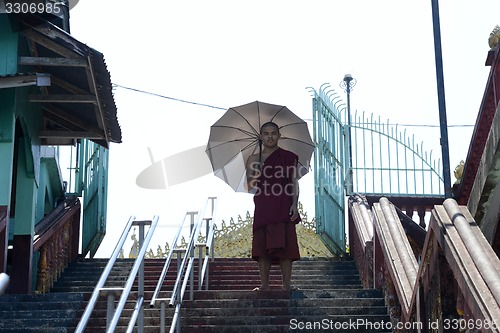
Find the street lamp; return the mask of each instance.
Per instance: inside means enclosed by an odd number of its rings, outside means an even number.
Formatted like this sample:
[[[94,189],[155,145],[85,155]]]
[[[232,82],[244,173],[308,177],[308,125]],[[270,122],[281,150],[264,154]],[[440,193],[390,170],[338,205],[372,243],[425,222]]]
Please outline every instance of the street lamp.
[[[346,92],[347,96],[347,117],[348,131],[349,163],[348,167],[349,169],[349,177],[348,181],[349,191],[351,195],[353,191],[353,180],[352,161],[352,157],[351,134],[351,123],[350,100],[350,93],[352,89],[357,83],[356,79],[353,78],[351,74],[345,74],[344,78],[340,83],[340,87]]]
[[[340,83],[340,87],[346,92],[347,96],[347,108],[348,114],[347,119],[349,127],[350,127],[351,123],[350,110],[350,93],[353,87],[356,85],[357,81],[350,75],[352,74],[345,74],[344,78],[343,79]]]

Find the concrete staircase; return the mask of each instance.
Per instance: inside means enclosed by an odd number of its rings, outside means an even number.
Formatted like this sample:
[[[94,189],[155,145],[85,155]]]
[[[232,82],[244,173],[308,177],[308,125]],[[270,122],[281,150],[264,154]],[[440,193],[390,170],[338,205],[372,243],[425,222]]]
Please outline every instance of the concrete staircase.
[[[256,292],[251,289],[261,284],[256,262],[250,259],[220,259],[213,261],[210,268],[210,291],[195,291],[194,301],[183,301],[181,327],[184,332],[391,332],[387,325],[390,319],[382,296],[378,291],[362,289],[357,270],[353,261],[338,261],[327,259],[303,259],[293,264],[293,283],[300,291],[288,292],[280,290],[281,277],[278,265],[273,267],[271,273],[271,291]],[[48,295],[0,295],[0,332],[73,332],[93,289],[106,263],[103,259],[83,259],[69,266]],[[163,264],[163,260],[147,259],[145,266],[145,297],[148,305]],[[86,332],[105,332],[106,319],[106,301],[103,297],[96,306]],[[131,260],[120,260],[112,272],[107,286],[123,286],[132,265]],[[159,332],[160,309],[145,307],[145,332]],[[119,332],[124,332],[128,323],[127,317],[132,312],[133,304],[125,309],[119,324]],[[173,278],[168,277],[165,283],[163,296],[167,296],[173,285]],[[173,309],[167,309],[167,324],[171,322]]]

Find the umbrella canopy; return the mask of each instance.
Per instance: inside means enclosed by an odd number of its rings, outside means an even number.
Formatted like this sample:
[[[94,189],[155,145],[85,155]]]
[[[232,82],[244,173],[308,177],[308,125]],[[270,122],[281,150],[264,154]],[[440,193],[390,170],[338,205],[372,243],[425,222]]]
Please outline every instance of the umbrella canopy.
[[[245,164],[250,155],[259,153],[259,133],[261,125],[270,121],[276,123],[279,127],[281,135],[279,142],[279,147],[293,152],[299,156],[298,177],[305,175],[309,170],[311,157],[314,150],[314,144],[311,138],[306,122],[297,116],[285,106],[266,103],[256,101],[251,103],[231,108],[216,122],[212,125],[206,151],[209,158],[215,175],[223,180],[237,192],[247,192],[246,185],[246,171]]]

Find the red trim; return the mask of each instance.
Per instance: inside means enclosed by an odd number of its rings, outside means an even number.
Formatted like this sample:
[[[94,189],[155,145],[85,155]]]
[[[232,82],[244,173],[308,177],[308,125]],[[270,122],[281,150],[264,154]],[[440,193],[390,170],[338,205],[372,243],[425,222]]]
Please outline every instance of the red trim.
[[[12,259],[11,278],[8,293],[17,294],[30,294],[32,290],[32,278],[33,240],[31,235],[14,235],[13,240],[13,245],[14,249],[12,253]]]
[[[490,72],[474,129],[471,140],[460,187],[456,200],[461,205],[466,205],[469,199],[477,174],[479,166],[491,128],[498,105],[500,96],[500,48],[497,46],[496,50],[489,52],[486,64],[491,66]]]

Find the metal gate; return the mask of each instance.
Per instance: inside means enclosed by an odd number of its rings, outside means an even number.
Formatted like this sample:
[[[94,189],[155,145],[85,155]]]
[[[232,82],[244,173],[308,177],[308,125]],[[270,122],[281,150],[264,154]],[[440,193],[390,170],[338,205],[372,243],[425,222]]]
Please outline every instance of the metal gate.
[[[71,165],[69,167],[70,172],[68,188],[68,193],[83,198],[82,227],[81,225],[82,256],[89,254],[93,258],[106,233],[107,202],[108,186],[108,166],[109,150],[89,140],[82,139],[75,147],[71,147],[70,154]]]
[[[335,254],[342,255],[346,252],[345,213],[346,196],[356,193],[375,196],[422,197],[444,197],[444,185],[440,160],[435,161],[430,153],[424,151],[423,144],[416,144],[414,138],[408,137],[406,131],[399,131],[397,125],[385,124],[379,120],[356,114],[348,121],[347,116],[349,112],[339,95],[327,84],[323,84],[318,91],[310,88],[313,99],[313,135],[316,148],[314,168],[316,229],[326,246]]]
[[[346,160],[349,148],[346,134],[339,109],[341,101],[337,96],[332,99],[329,95],[333,90],[325,92],[328,86],[323,85],[318,92],[312,89],[313,99],[313,139],[316,147],[314,168],[316,229],[326,246],[336,255],[341,255],[345,253],[346,247],[345,220],[345,196],[344,187],[346,183]]]

